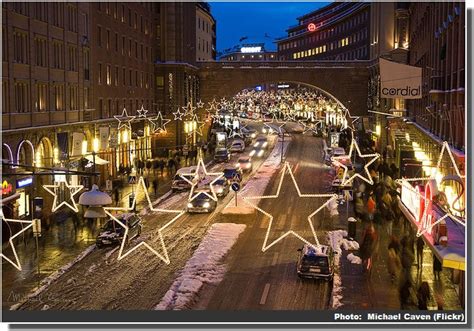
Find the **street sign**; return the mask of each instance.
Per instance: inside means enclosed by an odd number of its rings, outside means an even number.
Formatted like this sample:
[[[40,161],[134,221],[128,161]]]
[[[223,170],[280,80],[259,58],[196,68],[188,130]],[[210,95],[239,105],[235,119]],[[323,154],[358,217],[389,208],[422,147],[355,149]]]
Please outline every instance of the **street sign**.
[[[41,235],[41,219],[33,219],[32,221],[32,225],[33,235],[36,237],[40,237]]]
[[[239,191],[240,189],[240,184],[236,182],[233,182],[231,185],[231,189],[235,192]]]
[[[130,175],[128,178],[128,183],[131,184],[136,184],[137,180],[136,181],[136,176]]]
[[[344,199],[347,201],[353,201],[353,190],[343,190]]]

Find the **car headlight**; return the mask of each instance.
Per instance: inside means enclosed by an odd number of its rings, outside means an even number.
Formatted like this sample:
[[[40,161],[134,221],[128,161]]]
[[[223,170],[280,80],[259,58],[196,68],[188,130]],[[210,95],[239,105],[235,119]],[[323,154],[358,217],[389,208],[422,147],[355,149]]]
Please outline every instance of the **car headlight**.
[[[241,164],[237,163],[236,162],[235,167],[239,168],[237,167],[240,167],[240,165]]]
[[[251,138],[255,138],[256,137],[256,133],[252,133],[251,136]]]
[[[248,169],[251,167],[251,163],[248,163],[246,166],[247,170]]]
[[[204,208],[209,208],[210,207],[210,203],[209,202],[205,202],[203,205]]]
[[[223,192],[223,188],[222,187],[218,187],[216,190],[216,193],[222,193]]]
[[[266,133],[268,131],[264,128],[262,128],[262,133]]]
[[[264,142],[262,146],[262,147],[266,147],[268,144],[268,142]]]
[[[187,206],[189,208],[193,208],[193,204],[192,203],[188,203]]]
[[[259,143],[258,142],[253,145],[254,147],[258,147]]]
[[[263,156],[264,152],[262,149],[261,151],[259,151],[258,155],[259,157]]]
[[[253,156],[254,155],[256,151],[254,150],[252,150],[249,154],[249,156]]]

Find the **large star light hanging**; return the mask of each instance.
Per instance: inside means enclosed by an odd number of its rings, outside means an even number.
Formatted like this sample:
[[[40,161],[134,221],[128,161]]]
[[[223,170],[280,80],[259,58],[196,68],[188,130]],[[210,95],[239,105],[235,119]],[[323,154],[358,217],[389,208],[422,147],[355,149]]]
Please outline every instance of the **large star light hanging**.
[[[371,164],[377,160],[381,156],[377,153],[369,154],[362,154],[356,141],[353,137],[352,139],[349,153],[348,155],[333,157],[331,158],[332,162],[338,166],[344,168],[343,181],[340,186],[345,186],[351,183],[357,177],[363,180],[373,186],[373,180],[368,169]],[[340,162],[339,160],[344,160],[349,159],[351,161],[354,150],[356,150],[359,157],[362,158],[372,158],[364,165],[364,170],[367,176],[366,177],[356,172],[350,177],[351,178],[346,179],[348,175],[348,168],[345,164]]]
[[[188,200],[190,202],[194,200],[199,194],[203,193],[215,201],[219,201],[218,200],[217,196],[213,187],[214,183],[223,177],[223,172],[208,172],[202,158],[199,158],[197,166],[194,173],[180,174],[180,177],[191,185],[191,189]],[[200,183],[209,178],[207,177],[215,177],[209,184],[211,194],[205,191],[194,193]],[[187,178],[192,178],[192,181]]]
[[[148,112],[148,110],[144,109],[144,108],[143,104],[139,110],[137,110],[138,117],[141,118],[141,117],[145,118],[148,116],[146,115]]]
[[[121,260],[142,246],[150,251],[164,262],[170,265],[170,260],[163,236],[163,231],[177,220],[181,216],[185,213],[183,210],[172,210],[157,208],[154,207],[145,184],[143,177],[140,177],[137,186],[143,190],[148,203],[148,209],[153,212],[156,212],[172,214],[177,214],[172,219],[158,229],[158,233],[161,249],[164,254],[161,254],[149,244],[144,241],[141,242],[124,253],[125,244],[126,244],[129,231],[129,227],[121,221],[109,211],[130,211],[134,210],[137,202],[138,191],[135,192],[134,198],[130,207],[105,207],[104,209],[106,214],[112,218],[118,224],[125,229],[125,231],[119,251],[117,261]]]
[[[182,107],[182,108],[184,112],[184,116],[190,115],[191,116],[195,115],[196,106],[195,108],[191,103],[192,102],[188,102],[187,105]]]
[[[360,116],[353,116],[351,115],[349,110],[348,109],[344,109],[345,113],[345,117],[347,122],[347,127],[353,131],[355,131],[355,122],[357,122],[360,118]]]
[[[173,112],[174,118],[174,120],[179,121],[177,120],[182,121],[183,116],[185,116],[185,113],[180,112],[180,108],[178,107],[176,112]]]
[[[50,185],[43,185],[43,187],[46,191],[54,196],[52,208],[52,212],[56,211],[63,206],[65,206],[77,213],[79,210],[75,201],[74,196],[80,192],[84,187],[83,185],[70,185],[67,181],[63,181],[58,184]],[[67,201],[66,199],[62,201],[58,204],[58,195],[57,190],[61,188],[61,183],[65,183],[64,184],[67,190],[69,190],[69,198]]]
[[[426,204],[432,202],[419,191],[410,184],[411,182],[430,181],[436,181],[436,176],[434,172],[432,172],[429,177],[405,178],[395,180],[400,185],[408,189],[415,193],[419,198],[424,200]],[[457,176],[461,179],[466,179],[465,175],[462,175],[456,162],[453,155],[448,142],[444,141],[437,162],[436,169],[440,169],[443,157],[445,152],[447,152],[449,156],[454,169]],[[446,213],[436,221],[420,231],[420,229],[417,230],[417,235],[418,237],[422,235],[426,232],[430,232],[433,227],[449,217],[453,220],[462,225],[465,226],[465,222],[458,217],[452,214],[450,210],[441,209]],[[427,209],[425,209],[422,218],[426,216]]]
[[[262,133],[272,133],[276,130],[278,134],[282,134],[283,130],[283,127],[288,123],[285,121],[279,121],[277,118],[275,113],[273,113],[272,116],[272,120],[269,122],[264,122],[264,132]]]
[[[157,116],[153,118],[148,118],[148,119],[152,125],[152,129],[153,133],[157,133],[166,132],[166,124],[167,124],[172,120],[168,119],[164,119],[161,112],[158,112]]]
[[[291,234],[305,243],[311,246],[317,250],[320,245],[312,220],[313,217],[327,206],[334,200],[338,198],[337,194],[302,194],[296,181],[292,170],[288,162],[285,162],[278,186],[277,191],[275,195],[263,196],[243,197],[243,200],[251,206],[270,218],[269,223],[262,248],[262,252],[264,252]],[[307,240],[302,236],[293,230],[289,230],[268,244],[269,237],[272,231],[274,216],[251,202],[252,200],[269,199],[275,199],[279,198],[282,185],[287,172],[290,176],[298,194],[299,198],[327,198],[327,200],[319,207],[307,216],[307,221],[314,239],[314,243]]]
[[[119,130],[123,127],[128,128],[130,131],[131,129],[131,122],[137,117],[135,116],[129,116],[126,109],[124,107],[121,115],[114,115],[114,118],[119,122],[118,126],[118,130]]]
[[[205,126],[205,122],[199,121],[197,114],[194,114],[192,117],[191,122],[195,122],[196,124],[196,128],[192,127],[194,128],[187,133],[188,137],[195,133],[201,136],[203,135],[203,127]]]
[[[24,224],[28,224],[24,228],[22,225],[22,229],[15,234],[9,238],[9,243],[11,247],[14,256],[15,262],[13,261],[2,253],[0,253],[0,256],[15,267],[18,271],[22,271],[22,267],[17,254],[14,243],[14,239],[26,231],[33,226],[33,222],[24,220],[8,219],[4,217],[3,212],[0,212],[2,220],[8,223]]]
[[[305,133],[310,132],[317,134],[318,132],[318,127],[321,127],[322,125],[322,121],[320,120],[316,120],[315,122],[309,121],[311,120],[307,120],[305,121],[298,121],[299,124],[303,126],[303,134],[307,134]]]

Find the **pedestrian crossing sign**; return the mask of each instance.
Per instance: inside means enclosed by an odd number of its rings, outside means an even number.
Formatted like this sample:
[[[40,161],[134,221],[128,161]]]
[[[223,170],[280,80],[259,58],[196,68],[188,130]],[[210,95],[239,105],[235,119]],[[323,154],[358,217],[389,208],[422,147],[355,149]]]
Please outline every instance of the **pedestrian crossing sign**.
[[[136,184],[137,182],[136,176],[129,176],[128,181],[129,184]]]

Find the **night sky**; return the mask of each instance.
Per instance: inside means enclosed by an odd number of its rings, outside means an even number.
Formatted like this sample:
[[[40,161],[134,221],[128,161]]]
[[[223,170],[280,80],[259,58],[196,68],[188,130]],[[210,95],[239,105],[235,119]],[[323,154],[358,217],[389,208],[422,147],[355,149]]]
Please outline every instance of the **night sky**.
[[[265,42],[266,50],[275,50],[277,46],[271,42],[276,38],[286,36],[286,29],[290,26],[298,24],[296,18],[328,4],[328,2],[209,2],[212,13],[217,22],[217,50],[221,51],[239,44],[239,39],[245,36],[249,38],[242,43]],[[265,37],[266,34],[271,38]]]

